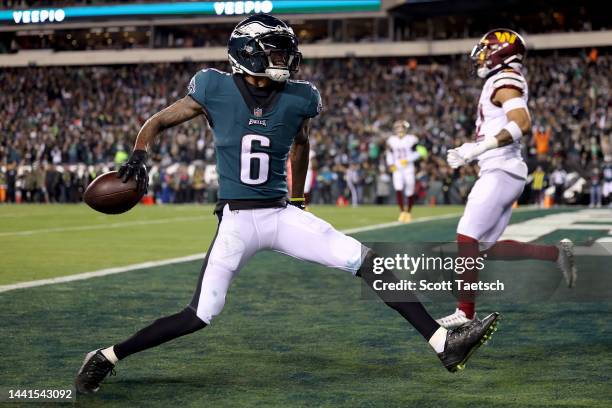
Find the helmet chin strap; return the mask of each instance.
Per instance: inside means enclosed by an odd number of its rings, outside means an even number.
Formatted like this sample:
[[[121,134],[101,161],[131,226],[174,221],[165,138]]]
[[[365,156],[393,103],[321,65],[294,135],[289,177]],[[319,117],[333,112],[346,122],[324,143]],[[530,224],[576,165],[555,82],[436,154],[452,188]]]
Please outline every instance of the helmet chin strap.
[[[282,68],[268,67],[270,68],[266,68],[265,73],[267,77],[274,81],[280,82],[284,82],[288,80],[290,76],[290,73],[288,69]]]

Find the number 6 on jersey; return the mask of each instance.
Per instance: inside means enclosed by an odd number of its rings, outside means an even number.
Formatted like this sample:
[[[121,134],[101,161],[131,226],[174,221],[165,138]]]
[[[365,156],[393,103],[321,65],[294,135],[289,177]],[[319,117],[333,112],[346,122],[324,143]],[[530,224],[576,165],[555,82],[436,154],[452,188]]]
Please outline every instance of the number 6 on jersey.
[[[254,134],[248,134],[243,136],[241,146],[241,163],[240,178],[243,183],[250,185],[258,185],[267,182],[269,174],[269,154],[262,152],[253,152],[253,143],[256,142],[262,147],[270,147],[270,140],[268,137]]]

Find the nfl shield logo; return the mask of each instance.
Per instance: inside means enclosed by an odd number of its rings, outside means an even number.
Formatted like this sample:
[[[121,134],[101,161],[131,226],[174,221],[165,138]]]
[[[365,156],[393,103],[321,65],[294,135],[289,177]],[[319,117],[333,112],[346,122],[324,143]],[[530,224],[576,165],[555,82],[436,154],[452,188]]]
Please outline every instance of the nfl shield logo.
[[[254,116],[258,118],[262,117],[263,113],[262,109],[260,108],[255,108],[254,111]]]

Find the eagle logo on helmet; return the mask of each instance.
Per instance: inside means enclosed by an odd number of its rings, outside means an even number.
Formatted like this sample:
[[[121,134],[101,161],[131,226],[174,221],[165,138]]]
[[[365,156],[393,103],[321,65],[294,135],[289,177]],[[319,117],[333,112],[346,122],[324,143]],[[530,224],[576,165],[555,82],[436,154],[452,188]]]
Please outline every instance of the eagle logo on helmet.
[[[289,78],[292,72],[298,72],[302,56],[298,49],[298,40],[291,27],[278,18],[265,14],[258,14],[249,17],[239,23],[232,32],[228,45],[228,57],[234,73],[239,73],[262,77],[267,77],[275,81],[283,82]]]
[[[470,55],[475,67],[477,75],[482,78],[486,78],[496,73],[505,68],[521,68],[526,54],[526,44],[521,35],[510,29],[501,28],[492,30],[486,33],[474,47]]]

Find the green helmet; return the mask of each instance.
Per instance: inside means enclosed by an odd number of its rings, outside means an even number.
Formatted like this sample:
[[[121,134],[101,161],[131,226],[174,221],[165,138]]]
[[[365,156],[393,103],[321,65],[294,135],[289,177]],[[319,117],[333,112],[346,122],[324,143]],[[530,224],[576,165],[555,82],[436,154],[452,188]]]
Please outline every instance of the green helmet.
[[[301,54],[298,50],[298,40],[291,27],[278,18],[265,14],[258,14],[249,17],[239,23],[232,32],[228,45],[228,56],[234,73],[240,73],[269,78],[275,81],[285,82],[290,76],[291,72],[297,72],[301,61]]]

